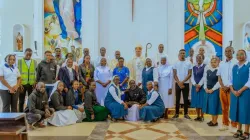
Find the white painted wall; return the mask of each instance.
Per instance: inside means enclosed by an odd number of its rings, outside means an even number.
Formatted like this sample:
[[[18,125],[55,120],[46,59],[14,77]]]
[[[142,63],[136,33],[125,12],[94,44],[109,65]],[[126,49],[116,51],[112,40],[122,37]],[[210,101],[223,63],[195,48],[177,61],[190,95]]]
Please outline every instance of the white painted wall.
[[[114,56],[114,51],[119,49],[122,53],[122,56],[126,59],[131,59],[133,55],[134,48],[137,44],[141,44],[144,48],[148,42],[152,43],[153,47],[149,52],[149,56],[152,56],[156,52],[158,44],[162,43],[167,46],[167,0],[159,0],[155,1],[151,0],[135,0],[134,22],[132,22],[132,2],[129,0],[107,0],[105,1],[100,1],[100,19],[99,23],[100,29],[100,47],[106,47],[108,50],[108,54],[112,59]]]
[[[177,54],[179,49],[183,48],[183,32],[184,28],[183,26],[184,18],[183,14],[184,0],[135,0],[135,16],[133,24],[132,22],[131,11],[132,5],[130,0],[83,0],[83,47],[90,47],[91,55],[95,56],[99,54],[99,48],[103,46],[108,48],[108,55],[112,57],[115,50],[120,49],[127,60],[132,57],[132,56],[135,45],[140,43],[145,47],[146,43],[150,41],[153,45],[153,48],[148,55],[152,56],[157,50],[158,44],[163,43],[166,47],[166,51],[168,54],[171,61],[177,60]],[[35,38],[39,38],[37,30],[42,28],[42,23],[33,21],[34,8],[34,0],[24,0],[20,1],[14,0],[3,0],[4,5],[1,12],[2,18],[2,44],[0,47],[0,52],[4,57],[7,53],[11,53],[13,48],[12,35],[12,28],[14,24],[19,23],[27,25],[28,29],[28,34],[27,39],[29,43],[26,47],[34,47],[33,43]],[[250,1],[248,0],[225,0],[224,3],[224,21],[228,21],[224,25],[224,39],[223,37],[224,47],[228,44],[229,40],[233,40],[234,46],[236,49],[242,47],[242,27],[245,22],[250,21],[249,11],[250,9],[246,6],[250,5]],[[234,10],[232,10],[231,6],[234,6]]]
[[[3,6],[2,11],[4,12],[0,15],[2,15],[2,44],[0,49],[1,57],[5,57],[6,54],[14,52],[13,51],[13,26],[16,24],[22,24],[26,25],[27,29],[27,34],[26,38],[27,42],[27,46],[24,47],[33,47],[33,2],[35,1],[31,0],[4,0],[3,2]]]
[[[250,10],[249,6],[250,4],[250,0],[236,0],[238,1],[234,1],[234,28],[233,26],[234,34],[234,39],[233,44],[236,49],[236,50],[244,48],[243,47],[243,27],[246,22],[250,21]]]

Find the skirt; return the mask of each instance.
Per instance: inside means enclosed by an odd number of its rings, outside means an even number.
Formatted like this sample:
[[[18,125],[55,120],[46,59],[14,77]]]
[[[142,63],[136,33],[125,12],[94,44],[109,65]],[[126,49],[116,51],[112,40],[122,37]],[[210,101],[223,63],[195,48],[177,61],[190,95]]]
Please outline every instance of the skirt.
[[[142,108],[139,112],[140,119],[144,120],[145,121],[152,121],[152,120],[160,118],[163,114],[165,109],[166,108],[162,108],[158,106],[152,105],[148,105],[150,106],[146,106]]]
[[[106,107],[101,106],[97,105],[95,106],[93,106],[94,113],[95,117],[93,121],[91,118],[91,113],[87,110],[85,109],[86,115],[87,117],[82,121],[85,122],[90,122],[101,121],[105,121],[107,119],[109,112]]]
[[[128,110],[126,109],[125,111],[124,106],[123,104],[119,104],[119,103],[115,101],[113,102],[112,102],[107,105],[106,106],[110,113],[112,118],[118,119],[124,117],[128,114]]]
[[[58,111],[54,112],[54,113],[53,117],[49,118],[48,121],[51,124],[55,126],[65,126],[74,124],[78,121],[78,117],[77,116],[73,110],[62,110]]]
[[[204,88],[202,87],[201,87],[199,92],[196,92],[196,87],[194,86],[192,86],[191,93],[191,98],[192,96],[191,101],[191,107],[194,108],[203,108],[204,101],[204,97],[206,93],[205,92]]]
[[[140,119],[139,114],[139,105],[135,104],[133,106],[128,109],[128,115],[124,118],[128,121],[138,121]]]
[[[84,119],[86,118],[86,114],[85,111],[83,112],[78,111],[80,110],[74,109],[74,111],[77,117],[78,118],[77,123],[81,123],[83,120]],[[80,105],[76,105],[80,108],[84,108],[84,106]]]
[[[212,94],[205,93],[204,98],[204,105],[202,109],[203,112],[207,114],[214,115],[218,115],[222,114],[222,111],[220,99],[219,89],[215,90]]]
[[[232,93],[230,95],[230,119],[235,122],[239,122],[241,124],[250,124],[250,101],[249,103],[250,97],[250,90],[248,89],[241,94],[241,96],[237,97]]]

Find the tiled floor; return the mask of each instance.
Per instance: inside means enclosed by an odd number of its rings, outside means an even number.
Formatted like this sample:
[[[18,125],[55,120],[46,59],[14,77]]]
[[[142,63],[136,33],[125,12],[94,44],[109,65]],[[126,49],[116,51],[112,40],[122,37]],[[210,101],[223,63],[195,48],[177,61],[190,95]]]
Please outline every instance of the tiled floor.
[[[218,130],[220,126],[211,128],[207,126],[206,122],[210,120],[210,116],[206,116],[205,122],[201,123],[188,120],[182,118],[175,120],[161,120],[156,123],[132,122],[121,121],[114,123],[109,121],[105,122],[95,123],[83,123],[69,126],[65,127],[57,127],[49,126],[44,129],[39,129],[32,131],[28,133],[30,140],[83,140],[87,139],[92,140],[150,140],[232,140],[232,133],[236,131],[236,129],[231,129],[225,132],[221,132]],[[219,117],[219,122],[221,122],[221,117]]]

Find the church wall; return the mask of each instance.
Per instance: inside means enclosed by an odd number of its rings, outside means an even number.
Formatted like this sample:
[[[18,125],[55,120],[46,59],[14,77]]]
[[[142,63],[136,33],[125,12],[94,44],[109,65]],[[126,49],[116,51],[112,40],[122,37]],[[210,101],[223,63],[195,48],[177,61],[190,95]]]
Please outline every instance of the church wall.
[[[233,44],[235,48],[240,49],[244,48],[243,47],[243,27],[246,22],[250,21],[250,7],[249,9],[250,1],[248,0],[235,0],[234,3],[234,29],[233,27],[234,33],[234,40]]]
[[[131,1],[123,0],[118,2],[115,0],[107,0],[103,1],[97,0],[83,0],[83,47],[88,47],[90,48],[93,59],[99,54],[99,48],[103,46],[108,49],[108,54],[112,59],[114,52],[117,48],[121,48],[122,54],[127,59],[131,58],[134,46],[140,43],[145,47],[146,43],[150,41],[153,45],[153,48],[149,52],[149,57],[156,53],[158,44],[163,43],[166,47],[166,51],[172,61],[176,61],[178,52],[179,49],[183,48],[183,31],[184,29],[183,24],[184,20],[183,15],[184,1],[180,0],[171,0],[167,1],[163,0],[155,1],[151,2],[151,0],[135,0],[135,13],[134,22],[132,23],[131,11],[132,9]],[[30,47],[34,48],[34,37],[39,33],[34,33],[34,23],[33,19],[34,7],[34,0],[24,0],[20,1],[12,0],[4,0],[4,5],[2,9],[2,22],[2,44],[0,47],[1,59],[8,53],[13,52],[13,46],[12,29],[14,24],[19,23],[25,24],[28,30],[28,34],[27,38],[28,42],[26,47]],[[233,44],[236,49],[242,48],[242,36],[243,38],[242,30],[244,23],[250,20],[250,9],[246,6],[250,5],[250,0],[226,0],[224,3],[224,14],[227,13],[224,17],[224,37],[223,39],[224,45],[222,46],[226,47],[229,41],[233,38]],[[43,27],[40,24],[39,27]],[[154,26],[149,26],[153,24]]]
[[[24,47],[32,47],[34,46],[33,37],[33,0],[4,0],[3,3],[4,5],[2,11],[3,11],[2,16],[2,44],[0,49],[1,57],[0,59],[4,58],[8,53],[13,53],[13,26],[16,24],[25,24],[28,33],[26,37],[27,42],[27,46]]]
[[[134,53],[134,48],[137,44],[141,44],[144,48],[143,49],[143,55],[145,55],[145,47],[147,43],[152,42],[153,48],[149,50],[149,56],[153,56],[157,51],[157,46],[161,43],[167,46],[167,0],[159,0],[155,1],[149,0],[135,0],[134,11],[134,20],[132,23],[132,1],[124,0],[117,1],[115,0],[108,0],[106,1],[100,1],[100,18],[99,24],[100,29],[99,31],[100,47],[105,47],[108,49],[108,53],[109,57],[114,58],[114,51],[119,49],[122,53],[122,55],[127,60],[132,58]]]

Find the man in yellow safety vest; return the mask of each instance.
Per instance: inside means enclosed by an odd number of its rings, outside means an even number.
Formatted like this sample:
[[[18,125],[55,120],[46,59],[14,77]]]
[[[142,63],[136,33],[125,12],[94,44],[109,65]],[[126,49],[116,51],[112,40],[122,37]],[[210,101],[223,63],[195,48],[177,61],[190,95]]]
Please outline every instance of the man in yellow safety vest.
[[[27,92],[29,96],[31,94],[34,86],[36,82],[36,70],[37,64],[36,60],[32,59],[31,59],[33,51],[29,48],[27,48],[24,53],[26,53],[25,54],[24,58],[18,60],[18,68],[20,72],[21,76],[22,83],[20,84],[22,85],[21,88],[19,96],[19,112],[23,112],[24,105],[26,93]]]

